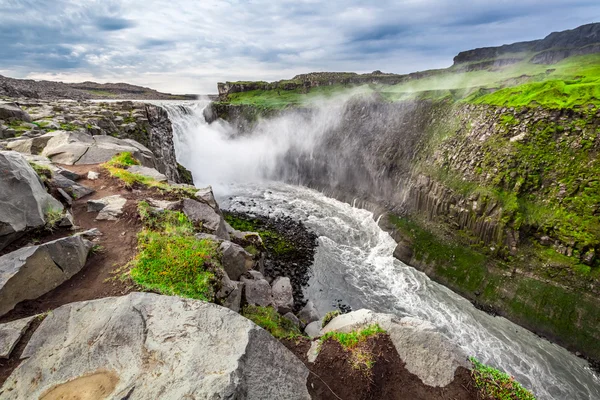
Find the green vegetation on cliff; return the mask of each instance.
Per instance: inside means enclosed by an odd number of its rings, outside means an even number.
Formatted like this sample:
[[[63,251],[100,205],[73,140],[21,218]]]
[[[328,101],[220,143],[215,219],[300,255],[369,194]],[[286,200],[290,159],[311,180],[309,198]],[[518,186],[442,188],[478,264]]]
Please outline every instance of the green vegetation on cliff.
[[[294,244],[275,231],[267,228],[258,220],[250,218],[244,218],[226,212],[224,215],[226,222],[233,228],[242,232],[257,232],[262,239],[264,247],[270,252],[279,256],[287,254],[295,250]]]
[[[243,316],[249,319],[270,333],[276,338],[281,339],[294,339],[302,336],[299,328],[292,322],[278,313],[273,307],[265,307],[250,305],[248,305],[243,308],[242,313]]]
[[[485,399],[506,400],[535,400],[535,396],[525,388],[511,376],[492,367],[483,364],[471,356],[470,360],[473,364],[472,375],[475,385],[480,392],[481,398]]]

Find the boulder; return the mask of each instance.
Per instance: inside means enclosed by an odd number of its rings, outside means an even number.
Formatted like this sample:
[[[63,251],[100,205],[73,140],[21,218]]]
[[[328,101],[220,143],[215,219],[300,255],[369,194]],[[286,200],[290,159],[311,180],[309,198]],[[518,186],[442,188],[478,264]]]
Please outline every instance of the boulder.
[[[245,289],[244,291],[246,303],[250,305],[255,305],[264,307],[273,306],[273,300],[271,287],[267,281],[263,279],[260,280],[241,280],[245,285]]]
[[[99,177],[99,173],[94,171],[88,171],[87,178],[89,180],[97,180]]]
[[[32,121],[30,115],[19,107],[16,103],[0,103],[0,119],[2,120],[11,121],[15,120],[24,121],[29,123]]]
[[[57,173],[68,179],[74,181],[81,179],[81,176],[78,174],[72,171],[66,169],[60,168]]]
[[[307,303],[302,310],[298,313],[298,317],[303,324],[309,324],[320,319],[317,311],[312,301],[308,301]]]
[[[149,198],[147,200],[150,206],[154,208],[158,211],[171,210],[175,210],[180,206],[181,202],[179,201],[172,201],[155,199]]]
[[[199,200],[207,204],[214,209],[217,210],[219,209],[218,205],[215,199],[213,191],[211,186],[207,186],[209,187],[199,189],[195,196]]]
[[[230,238],[225,226],[225,222],[223,216],[208,205],[204,203],[190,199],[183,199],[183,211],[190,220],[195,223],[201,223],[203,227],[222,239],[229,240]],[[233,279],[237,279],[232,277],[231,277]]]
[[[95,192],[94,190],[78,183],[70,179],[59,173],[60,174],[55,174],[50,183],[54,187],[62,189],[67,193],[74,199],[80,199],[91,194]]]
[[[219,248],[221,255],[221,263],[229,278],[233,280],[239,280],[242,275],[253,268],[254,262],[252,255],[246,251],[240,246],[228,241],[223,241]]]
[[[40,155],[50,140],[53,136],[54,132],[51,132],[34,138],[29,138],[17,140],[10,142],[7,146],[7,148],[24,154]]]
[[[0,390],[0,396],[7,400],[40,398],[44,394],[50,398],[78,398],[83,393],[103,390],[101,398],[139,400],[170,399],[288,399],[293,400],[310,399],[306,384],[309,372],[300,360],[267,332],[242,316],[223,307],[196,300],[145,293],[133,293],[125,296],[68,304],[56,309],[45,319],[31,338],[22,355],[23,361],[10,375]]]
[[[30,325],[35,316],[33,316],[1,324],[0,325],[0,358],[6,359],[9,358],[14,348]]]
[[[278,277],[273,281],[272,286],[272,292],[274,305],[277,310],[280,314],[284,314],[288,313],[292,311],[294,302],[293,293],[293,289],[291,285],[290,279],[287,277]]]
[[[321,321],[314,321],[310,323],[305,327],[304,331],[308,337],[309,336],[312,339],[320,336],[321,325]]]
[[[0,257],[0,315],[4,315],[20,302],[29,299],[35,299],[60,285],[81,270],[84,266],[92,243],[79,236],[71,236],[36,246],[25,247]]]
[[[117,220],[121,216],[123,212],[123,208],[128,200],[120,195],[114,195],[112,196],[108,196],[100,199],[94,200],[89,200],[87,203],[87,212],[99,212],[98,217],[97,215],[96,220]]]
[[[424,384],[435,387],[444,387],[451,383],[454,379],[455,370],[460,366],[468,368],[469,364],[467,356],[457,345],[453,343],[430,323],[413,317],[405,317],[398,320],[393,314],[381,314],[368,310],[363,309],[342,315],[335,318],[321,330],[321,335],[331,331],[348,333],[376,323],[386,330],[400,357],[406,364],[407,370],[419,377]]]
[[[128,171],[132,173],[144,176],[159,182],[167,182],[167,177],[163,174],[153,168],[146,167],[139,165],[129,166]]]
[[[23,156],[18,153],[7,151],[0,151],[0,250],[24,234],[28,230],[40,227],[45,225],[45,215],[50,211],[63,211],[63,205],[47,193],[38,176]]]
[[[298,318],[291,312],[287,312],[287,313],[283,315],[283,317],[293,323],[296,327],[300,327],[300,322]]]

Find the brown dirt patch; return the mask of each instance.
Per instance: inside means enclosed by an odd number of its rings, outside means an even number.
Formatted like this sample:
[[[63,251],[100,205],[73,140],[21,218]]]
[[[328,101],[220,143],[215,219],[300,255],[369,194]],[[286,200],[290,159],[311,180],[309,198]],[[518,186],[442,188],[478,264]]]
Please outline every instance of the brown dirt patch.
[[[71,210],[79,232],[93,228],[97,228],[104,234],[93,240],[94,244],[101,246],[101,250],[90,254],[85,267],[76,275],[55,289],[36,299],[21,302],[10,312],[0,318],[0,323],[9,321],[48,311],[72,302],[83,301],[112,296],[119,296],[127,294],[135,289],[131,282],[124,282],[116,278],[119,269],[125,265],[135,256],[137,247],[137,233],[142,229],[137,210],[137,202],[144,199],[151,198],[161,199],[166,197],[157,189],[136,188],[128,190],[120,180],[112,178],[96,165],[62,166],[81,175],[78,183],[96,190],[93,194],[74,201]],[[96,221],[97,212],[87,212],[87,201],[117,194],[121,195],[127,199],[123,215],[116,221]],[[73,230],[59,230],[42,236],[35,236],[37,244],[43,243],[73,234]],[[100,172],[100,178],[94,181],[86,179],[89,170]],[[31,235],[18,242],[22,245],[31,244]]]
[[[405,363],[401,360],[390,339],[386,334],[367,339],[366,346],[376,358],[370,374],[353,369],[349,361],[350,355],[339,343],[333,340],[329,340],[324,343],[315,364],[308,363],[306,353],[310,346],[309,340],[291,341],[284,341],[284,344],[302,360],[310,371],[307,386],[313,399],[322,400],[433,400],[478,400],[477,392],[473,385],[469,370],[462,368],[457,369],[454,381],[446,387],[436,388],[425,385],[417,376],[409,372],[405,367]]]
[[[48,391],[40,397],[40,400],[102,400],[107,398],[114,390],[120,378],[111,371],[99,371],[89,375],[76,378],[68,382],[56,386]]]

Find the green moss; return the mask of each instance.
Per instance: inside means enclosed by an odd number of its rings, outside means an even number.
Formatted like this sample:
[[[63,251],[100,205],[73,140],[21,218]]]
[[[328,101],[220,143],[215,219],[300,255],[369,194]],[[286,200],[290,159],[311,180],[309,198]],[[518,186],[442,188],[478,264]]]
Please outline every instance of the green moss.
[[[138,209],[145,227],[138,235],[138,253],[132,263],[130,274],[132,280],[142,287],[167,295],[174,295],[209,301],[213,301],[216,287],[218,283],[217,272],[220,268],[218,252],[218,243],[209,239],[199,240],[193,236],[194,226],[183,213],[167,210],[155,213],[146,202],[140,202]]]
[[[33,162],[29,162],[30,166],[33,168],[36,173],[42,180],[43,181],[45,181],[52,178],[52,171],[51,169],[47,167]]]
[[[280,256],[288,254],[296,250],[296,248],[293,243],[275,231],[264,227],[260,220],[249,218],[246,219],[226,213],[224,214],[225,219],[230,226],[237,230],[244,232],[257,232],[261,238],[266,249],[276,255]]]
[[[263,307],[249,305],[243,308],[242,313],[243,316],[249,319],[270,333],[276,338],[281,339],[292,339],[302,336],[299,328],[290,321],[282,316],[272,307]]]
[[[60,124],[60,128],[61,130],[70,131],[74,131],[79,129],[80,127],[76,125],[74,125],[70,123],[62,123]]]
[[[472,376],[481,398],[500,400],[535,400],[534,395],[526,389],[511,376],[492,367],[483,364],[471,356],[469,360],[473,363]]]

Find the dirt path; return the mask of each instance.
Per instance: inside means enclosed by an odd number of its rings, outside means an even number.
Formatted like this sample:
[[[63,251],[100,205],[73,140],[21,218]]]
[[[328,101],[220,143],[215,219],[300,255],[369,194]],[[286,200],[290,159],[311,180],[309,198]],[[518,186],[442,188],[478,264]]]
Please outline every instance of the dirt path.
[[[43,237],[39,232],[19,240],[18,245],[23,246],[34,237],[42,243],[97,227],[104,234],[93,241],[98,250],[91,253],[85,266],[79,273],[55,289],[36,299],[21,302],[10,312],[0,318],[0,322],[5,322],[51,310],[68,303],[105,297],[125,295],[134,289],[131,285],[116,278],[115,271],[129,262],[136,255],[137,233],[142,228],[136,210],[138,199],[146,197],[142,191],[128,190],[118,181],[101,172],[98,180],[87,180],[87,172],[91,170],[100,172],[98,165],[84,165],[80,166],[64,166],[64,168],[82,175],[78,183],[96,190],[93,194],[73,202],[72,211],[76,225],[81,228],[76,230],[58,230],[52,233],[46,233]],[[95,221],[96,212],[87,213],[87,201],[118,194],[128,199],[122,217],[116,221]]]

